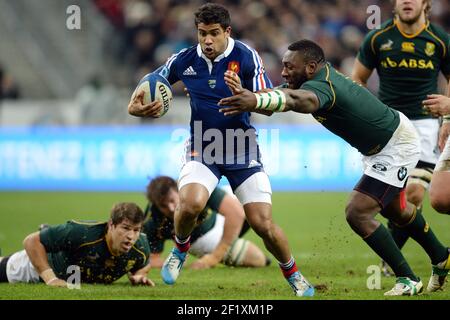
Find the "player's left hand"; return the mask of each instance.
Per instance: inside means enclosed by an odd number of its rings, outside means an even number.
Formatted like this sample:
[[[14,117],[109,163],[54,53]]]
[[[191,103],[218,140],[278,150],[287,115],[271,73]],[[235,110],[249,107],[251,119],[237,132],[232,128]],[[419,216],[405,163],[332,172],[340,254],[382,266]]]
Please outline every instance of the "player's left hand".
[[[448,114],[450,114],[450,98],[442,95],[434,94],[430,94],[432,95],[427,95],[427,99],[423,101],[424,109],[428,111],[431,115],[436,116],[442,116]]]
[[[130,274],[129,277],[129,279],[133,286],[134,285],[138,285],[155,286],[154,282],[148,278],[144,275],[134,275]]]
[[[229,70],[225,72],[224,77],[225,82],[231,91],[233,95],[235,95],[241,93],[243,90],[241,83],[241,81],[239,77],[235,72]]]
[[[218,104],[220,106],[230,106],[227,108],[222,108],[218,110],[224,113],[225,116],[230,116],[238,114],[244,112],[250,112],[256,110],[257,99],[254,93],[246,89],[242,89],[240,93],[236,95],[229,97],[221,99]]]
[[[211,254],[206,254],[196,261],[190,265],[190,268],[195,270],[206,269],[211,268],[220,263],[220,259],[218,259],[215,255]]]

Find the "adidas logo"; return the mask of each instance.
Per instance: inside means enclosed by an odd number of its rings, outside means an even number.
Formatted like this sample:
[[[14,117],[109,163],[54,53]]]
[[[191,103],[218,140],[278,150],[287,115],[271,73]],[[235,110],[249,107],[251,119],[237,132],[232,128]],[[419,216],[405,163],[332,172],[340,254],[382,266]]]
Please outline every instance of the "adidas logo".
[[[256,167],[261,165],[258,161],[254,160],[251,160],[249,165],[248,168]]]
[[[197,75],[196,71],[194,70],[192,66],[189,66],[183,73],[183,75]]]

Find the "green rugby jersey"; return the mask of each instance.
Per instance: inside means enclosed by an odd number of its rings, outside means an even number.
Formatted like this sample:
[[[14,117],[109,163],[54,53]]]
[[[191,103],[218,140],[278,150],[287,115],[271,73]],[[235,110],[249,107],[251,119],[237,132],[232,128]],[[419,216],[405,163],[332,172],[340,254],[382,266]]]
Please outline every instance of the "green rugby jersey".
[[[149,219],[144,223],[143,231],[146,235],[149,243],[151,253],[161,253],[164,248],[164,242],[167,240],[173,240],[174,232],[174,226],[173,221],[164,216],[155,205],[148,204],[146,211],[146,214],[150,214]],[[222,189],[216,188],[212,193],[204,209],[200,215],[202,223],[195,227],[191,235],[191,243],[195,242],[198,238],[202,236],[213,228],[215,224],[218,211],[221,203],[226,194]]]
[[[311,115],[329,130],[342,138],[364,155],[372,155],[378,153],[387,143],[400,123],[398,112],[388,107],[378,99],[365,88],[337,71],[327,62],[322,69],[310,80],[304,83],[300,88],[314,92],[318,97],[320,106],[318,110]]]
[[[45,247],[50,265],[58,277],[65,280],[72,274],[67,272],[67,268],[72,264],[80,267],[82,283],[103,283],[108,284],[118,279],[128,272],[134,273],[148,264],[150,252],[145,234],[141,234],[137,241],[129,252],[115,257],[110,251],[106,242],[105,237],[107,229],[107,223],[90,223],[70,221],[64,224],[49,227],[40,231],[40,241]]]
[[[438,76],[440,71],[446,76],[450,76],[450,36],[442,29],[435,25],[428,22],[420,31],[413,35],[404,34],[399,28],[395,20],[391,19],[384,23],[380,29],[369,32],[366,36],[361,46],[357,57],[360,62],[369,69],[376,69],[380,78],[379,97],[384,103],[404,113],[410,119],[430,118],[432,116],[427,111],[423,110],[422,101],[426,99],[427,94],[437,93]]]

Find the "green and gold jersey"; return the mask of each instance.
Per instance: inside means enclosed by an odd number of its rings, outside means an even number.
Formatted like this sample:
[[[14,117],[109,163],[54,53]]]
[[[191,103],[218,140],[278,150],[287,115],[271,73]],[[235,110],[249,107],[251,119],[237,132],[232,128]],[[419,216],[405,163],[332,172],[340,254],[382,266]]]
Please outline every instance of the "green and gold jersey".
[[[115,257],[110,251],[105,239],[107,228],[107,223],[91,223],[85,222],[69,221],[67,223],[46,228],[40,231],[40,240],[46,249],[49,262],[56,275],[62,279],[67,279],[72,273],[68,272],[68,267],[72,265],[79,266],[81,273],[81,281],[84,283],[103,283],[108,284],[118,279],[128,272],[134,273],[148,264],[150,252],[145,234],[141,234],[137,241],[129,252]]]
[[[372,155],[378,153],[387,143],[400,123],[398,112],[388,107],[378,99],[364,87],[356,83],[347,77],[337,71],[327,62],[322,69],[310,80],[301,85],[301,89],[312,91],[317,95],[320,105],[319,110],[313,113],[314,118],[329,130],[342,138],[364,155]]]
[[[161,253],[164,248],[164,242],[167,240],[173,240],[174,232],[174,225],[172,220],[164,216],[155,205],[148,204],[146,211],[146,214],[150,214],[149,219],[144,223],[143,231],[147,236],[151,253]],[[221,203],[226,194],[222,189],[216,188],[212,193],[204,209],[200,215],[200,224],[195,227],[191,235],[191,244],[200,237],[204,235],[214,227],[216,221],[216,217]]]
[[[383,24],[380,29],[374,30],[367,34],[361,46],[357,57],[360,62],[369,69],[376,69],[380,78],[379,95],[380,100],[389,106],[402,112],[410,119],[430,118],[432,116],[422,108],[422,101],[426,99],[427,94],[437,93],[438,76],[440,71],[446,76],[450,76],[450,37],[445,31],[433,24],[427,22],[423,29],[413,35],[404,34],[398,27],[395,20],[391,19]]]

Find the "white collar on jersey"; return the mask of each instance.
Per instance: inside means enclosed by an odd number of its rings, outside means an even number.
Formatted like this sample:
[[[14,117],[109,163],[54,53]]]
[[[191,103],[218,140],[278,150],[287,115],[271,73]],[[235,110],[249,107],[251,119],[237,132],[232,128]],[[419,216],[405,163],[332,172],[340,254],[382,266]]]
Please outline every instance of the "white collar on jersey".
[[[226,50],[221,54],[215,58],[214,62],[217,62],[226,57],[230,54],[234,47],[235,42],[233,38],[229,37],[228,40],[228,44]],[[197,53],[199,57],[201,57],[207,61],[210,61],[202,52],[200,44],[198,44],[197,47]]]

